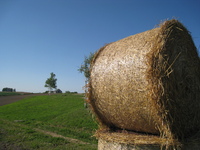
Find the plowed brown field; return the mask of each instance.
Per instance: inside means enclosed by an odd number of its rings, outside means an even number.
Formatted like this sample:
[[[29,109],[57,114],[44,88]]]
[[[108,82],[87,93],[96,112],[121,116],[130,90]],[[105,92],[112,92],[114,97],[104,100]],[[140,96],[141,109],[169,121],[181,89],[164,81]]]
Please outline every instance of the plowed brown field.
[[[31,97],[41,95],[48,95],[46,94],[32,94],[28,95],[22,95],[8,96],[0,96],[0,106],[12,103],[23,99],[27,97]]]

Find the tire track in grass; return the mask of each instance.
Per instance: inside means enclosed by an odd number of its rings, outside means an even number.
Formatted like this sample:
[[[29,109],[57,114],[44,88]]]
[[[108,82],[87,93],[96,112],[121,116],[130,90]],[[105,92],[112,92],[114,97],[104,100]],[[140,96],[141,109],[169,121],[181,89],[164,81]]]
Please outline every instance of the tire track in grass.
[[[76,139],[63,136],[53,132],[42,130],[43,129],[34,128],[34,130],[40,132],[44,134],[49,135],[53,137],[63,138],[63,139],[67,140],[72,143],[85,144],[89,144],[91,143],[84,142],[80,140]]]
[[[76,139],[68,137],[63,136],[53,132],[44,130],[37,128],[32,128],[29,126],[22,124],[16,122],[20,122],[23,120],[14,120],[14,122],[8,121],[9,120],[0,119],[1,121],[10,125],[21,127],[30,128],[35,131],[38,132],[48,135],[49,135],[53,137],[63,138],[63,139],[67,140],[72,143],[77,144],[85,144],[83,145],[88,144],[92,145],[90,146],[96,147],[96,145],[94,144],[89,143]]]

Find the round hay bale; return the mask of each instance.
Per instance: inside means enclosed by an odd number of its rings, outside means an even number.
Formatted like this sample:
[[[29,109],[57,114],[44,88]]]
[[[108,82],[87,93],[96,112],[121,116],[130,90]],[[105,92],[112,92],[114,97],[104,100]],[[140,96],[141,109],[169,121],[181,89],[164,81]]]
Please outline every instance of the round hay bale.
[[[105,126],[111,129],[117,128],[134,131],[148,133],[157,134],[163,137],[174,138],[183,138],[191,136],[200,129],[200,115],[199,111],[200,105],[200,63],[196,48],[188,31],[181,23],[173,19],[174,20],[166,21],[157,28],[125,38],[107,45],[100,49],[96,54],[91,64],[90,89],[89,100],[95,114],[101,124],[101,127]]]
[[[117,143],[112,141],[112,142],[101,139],[99,139],[98,144],[98,150],[161,150],[162,147],[158,145],[139,145],[127,144]]]
[[[118,142],[107,140],[100,138],[99,137],[98,144],[98,150],[184,150],[198,150],[200,149],[200,145],[199,142],[188,143],[184,143],[184,144],[180,146],[176,146],[176,147],[171,145],[171,146],[166,147],[156,143],[157,144],[144,144],[124,143]]]
[[[185,141],[180,142],[178,139],[171,139],[161,137],[157,135],[154,135],[142,134],[129,131],[129,132],[121,130],[123,131],[120,132],[120,130],[116,131],[97,130],[96,134],[95,135],[98,139],[98,150],[113,150],[117,149],[124,150],[199,150],[200,148],[200,133],[197,133],[195,137],[190,138]]]

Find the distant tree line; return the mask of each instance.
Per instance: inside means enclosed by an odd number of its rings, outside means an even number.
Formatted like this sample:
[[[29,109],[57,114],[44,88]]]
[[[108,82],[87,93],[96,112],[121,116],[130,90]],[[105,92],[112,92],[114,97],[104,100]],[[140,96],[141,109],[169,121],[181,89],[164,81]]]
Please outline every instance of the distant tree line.
[[[16,92],[16,89],[6,87],[2,89],[2,92]]]
[[[66,91],[65,93],[68,94],[76,94],[79,93],[75,91],[75,92]]]

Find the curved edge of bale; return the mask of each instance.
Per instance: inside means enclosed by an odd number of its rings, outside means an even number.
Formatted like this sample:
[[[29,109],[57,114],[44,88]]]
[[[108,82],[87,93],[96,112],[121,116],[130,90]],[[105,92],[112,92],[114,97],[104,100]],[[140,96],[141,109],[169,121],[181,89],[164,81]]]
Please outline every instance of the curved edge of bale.
[[[91,80],[90,78],[88,85],[89,83],[88,90],[88,102],[91,107],[90,107],[92,111],[95,116],[95,117],[99,124],[99,128],[102,129],[100,128],[104,129],[108,129],[110,128],[107,123],[105,119],[104,120],[100,118],[105,118],[102,116],[101,115],[97,109],[94,101],[96,100],[93,97],[93,90],[91,84]],[[107,43],[109,44],[106,44],[102,47],[95,53],[93,58],[90,64],[90,73],[91,75],[93,64],[94,66],[95,62],[99,55],[107,46],[111,44],[112,43]]]
[[[193,61],[193,65],[195,64],[196,68],[191,71],[197,70],[197,75],[192,77],[200,76],[198,72],[200,72],[200,63],[195,45],[194,44],[191,36],[188,30],[177,20],[173,19],[173,20],[163,22],[160,26],[160,34],[157,35],[154,46],[149,54],[149,62],[151,62],[150,66],[151,66],[148,72],[150,85],[153,91],[150,95],[155,103],[155,107],[160,115],[161,117],[159,118],[163,125],[161,128],[158,124],[157,128],[160,130],[160,137],[166,137],[170,140],[177,139],[182,140],[186,138],[186,136],[190,136],[199,130],[200,128],[198,121],[200,118],[199,112],[198,114],[196,110],[190,108],[186,111],[191,111],[192,115],[189,116],[193,116],[198,120],[193,119],[190,128],[194,128],[192,130],[188,129],[188,131],[182,131],[187,129],[187,127],[183,127],[182,123],[186,125],[190,121],[188,116],[185,121],[178,118],[184,118],[182,113],[185,111],[179,108],[180,111],[170,109],[172,105],[180,106],[184,109],[184,106],[177,104],[177,94],[172,92],[175,96],[176,100],[173,101],[171,94],[168,90],[170,89],[170,86],[179,86],[174,81],[175,85],[169,84],[167,83],[173,83],[172,81],[176,75],[174,67],[177,60],[182,57],[183,51],[179,51],[175,44],[179,41],[178,36],[184,36],[180,40],[186,39],[185,43],[186,47],[186,51],[189,50],[190,55],[188,61]],[[193,100],[194,101],[192,106],[185,105],[189,107],[194,107],[196,101],[198,106],[200,105],[197,101],[199,99]],[[169,39],[175,35],[173,34],[181,34],[175,36],[175,39]],[[169,51],[170,44],[172,44],[171,51]],[[181,103],[181,96],[178,102]],[[185,95],[180,92],[179,95]],[[172,51],[177,49],[177,52]],[[199,79],[197,79],[199,83],[200,83]],[[178,116],[182,114],[182,117]],[[189,67],[195,67],[191,66]],[[171,82],[168,81],[171,80]],[[173,120],[176,119],[176,121]]]

